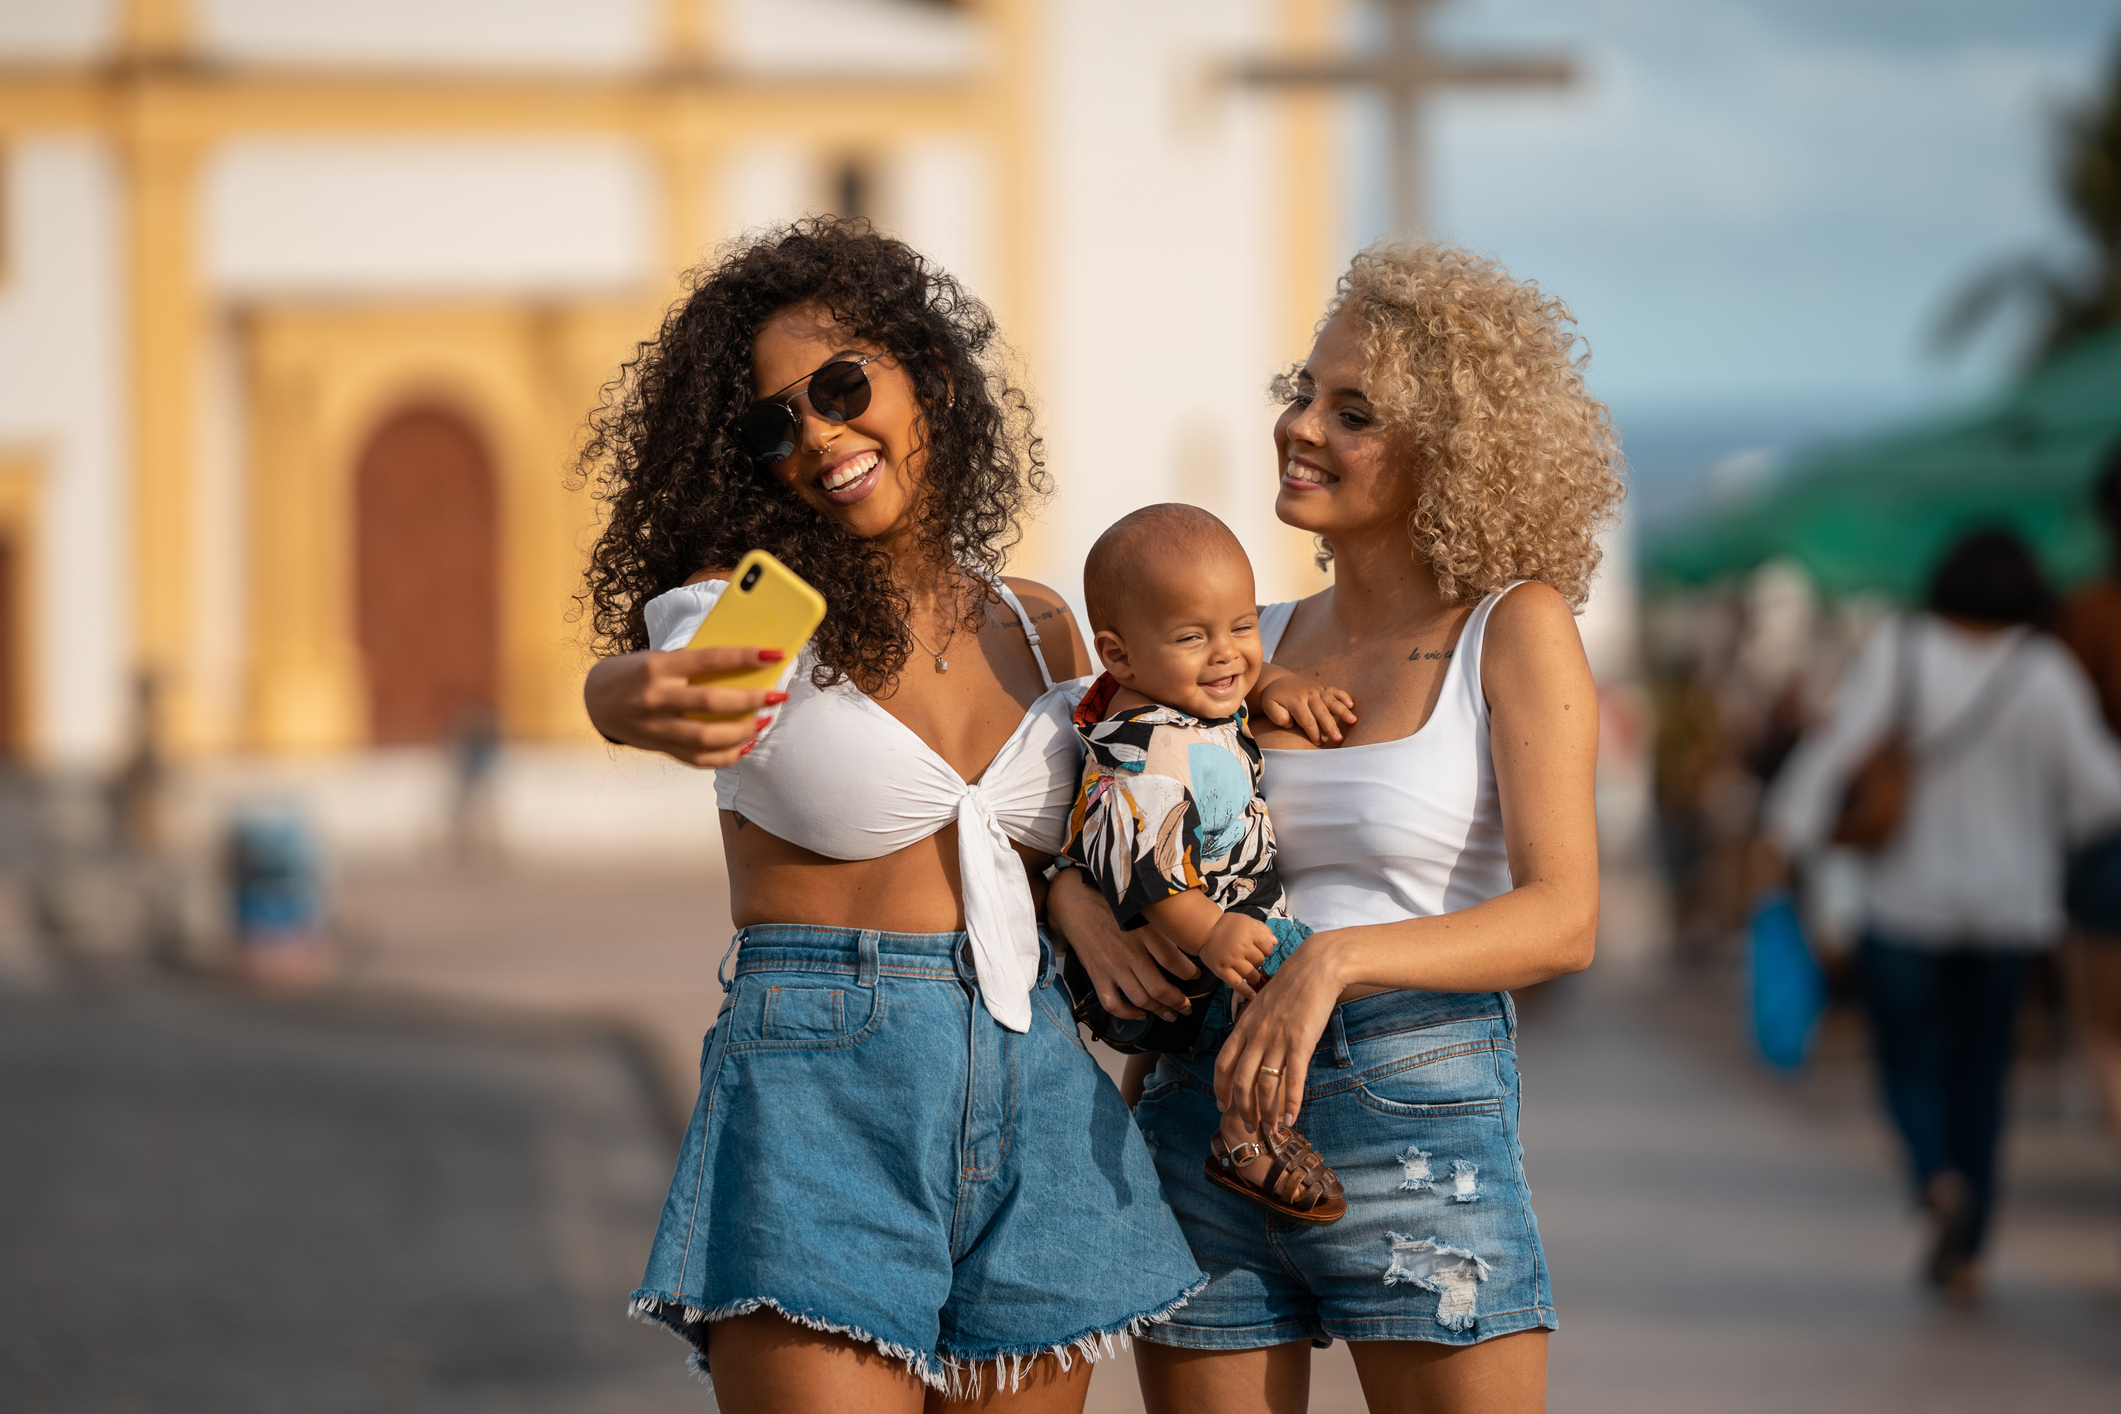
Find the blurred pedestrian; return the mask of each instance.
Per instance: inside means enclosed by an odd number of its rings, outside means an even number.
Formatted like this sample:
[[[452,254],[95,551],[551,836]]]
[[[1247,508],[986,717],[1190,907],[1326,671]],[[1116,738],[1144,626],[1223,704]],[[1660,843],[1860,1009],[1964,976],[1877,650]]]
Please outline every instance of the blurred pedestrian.
[[[459,864],[479,865],[492,864],[500,856],[500,832],[496,797],[496,779],[502,740],[499,712],[489,703],[481,702],[468,706],[461,715],[451,745],[454,791],[451,816],[451,843]]]
[[[2069,899],[2072,927],[2065,961],[2081,1044],[2102,1093],[2113,1131],[2121,1135],[2121,839],[2112,839],[2083,854],[2072,871]],[[2066,604],[2057,629],[2089,674],[2110,730],[2121,735],[2121,446],[2114,447],[2094,494],[2094,504],[2114,556],[2109,572],[2078,591]]]
[[[168,774],[162,743],[161,682],[155,673],[143,671],[134,676],[130,739],[125,759],[112,783],[113,810],[122,843],[140,857],[152,857],[162,852],[167,842]]]
[[[1886,1107],[1906,1146],[1915,1191],[1934,1224],[1925,1274],[1931,1283],[1965,1297],[1979,1291],[1981,1256],[1997,1191],[1996,1164],[2017,1013],[2029,962],[2063,934],[2062,886],[2065,852],[2121,822],[2121,754],[2102,724],[2092,687],[2070,653],[2038,628],[2052,617],[2052,600],[2029,550],[2009,531],[1983,529],[1950,548],[1930,582],[1927,610],[1884,623],[1850,667],[1824,724],[1795,751],[1766,806],[1767,833],[1789,856],[1802,858],[1835,838],[1870,852],[1866,921],[1857,955],[1857,978],[1869,1016]]]

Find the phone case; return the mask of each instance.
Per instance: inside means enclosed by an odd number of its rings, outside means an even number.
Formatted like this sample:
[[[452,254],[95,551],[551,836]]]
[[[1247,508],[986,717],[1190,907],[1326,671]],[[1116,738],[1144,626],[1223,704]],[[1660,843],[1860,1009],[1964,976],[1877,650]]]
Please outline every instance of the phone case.
[[[752,550],[739,561],[723,594],[709,611],[687,646],[691,648],[720,647],[781,648],[790,662],[798,656],[826,614],[826,601],[815,589],[765,550]],[[703,674],[690,679],[693,684],[744,689],[771,689],[787,668],[786,660],[734,673]],[[694,713],[699,720],[735,720],[746,714]]]

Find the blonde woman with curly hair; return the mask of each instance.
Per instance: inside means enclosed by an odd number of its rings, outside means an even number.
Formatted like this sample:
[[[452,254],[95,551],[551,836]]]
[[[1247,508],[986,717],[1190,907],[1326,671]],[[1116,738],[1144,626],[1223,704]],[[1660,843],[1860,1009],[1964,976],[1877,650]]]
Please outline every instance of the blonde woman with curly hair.
[[[1309,599],[1263,607],[1258,628],[1272,663],[1353,694],[1358,721],[1312,740],[1282,713],[1256,724],[1283,876],[1295,914],[1318,929],[1262,990],[1214,1057],[1165,1056],[1129,1076],[1164,1188],[1209,1283],[1141,1348],[1138,1365],[1152,1411],[1302,1409],[1314,1343],[1347,1339],[1372,1410],[1531,1411],[1544,1408],[1546,1338],[1557,1318],[1517,1138],[1516,1019],[1509,992],[1589,965],[1599,911],[1593,785],[1597,727],[1594,689],[1574,620],[1599,560],[1596,537],[1621,498],[1618,447],[1605,409],[1585,392],[1567,308],[1492,263],[1444,245],[1379,244],[1352,262],[1305,363],[1278,380],[1279,518],[1318,536],[1335,582]],[[1280,1221],[1208,1180],[1199,1157],[1228,1108],[1255,1124],[1269,1150],[1286,1124],[1331,1156],[1346,1189],[1347,1215],[1327,1227]],[[1187,1004],[1168,976],[1193,977],[1194,964],[1148,929],[1119,933],[1100,895],[1064,875],[1049,906],[1114,1014],[1173,1013]]]

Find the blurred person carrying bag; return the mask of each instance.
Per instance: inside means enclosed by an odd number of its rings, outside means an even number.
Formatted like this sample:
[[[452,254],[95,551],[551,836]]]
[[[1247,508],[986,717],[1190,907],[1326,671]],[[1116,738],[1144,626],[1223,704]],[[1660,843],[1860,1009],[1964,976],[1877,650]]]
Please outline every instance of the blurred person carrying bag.
[[[1847,784],[1829,836],[1832,842],[1869,854],[1880,854],[1897,834],[1904,819],[1918,755],[1911,730],[1915,712],[1914,632],[1912,620],[1903,619],[1898,627],[1893,713],[1884,738],[1858,763]],[[1971,704],[1919,753],[1939,758],[1965,748],[1979,736],[2014,689],[2019,675],[2012,671],[2025,641],[2024,637],[1996,666]]]

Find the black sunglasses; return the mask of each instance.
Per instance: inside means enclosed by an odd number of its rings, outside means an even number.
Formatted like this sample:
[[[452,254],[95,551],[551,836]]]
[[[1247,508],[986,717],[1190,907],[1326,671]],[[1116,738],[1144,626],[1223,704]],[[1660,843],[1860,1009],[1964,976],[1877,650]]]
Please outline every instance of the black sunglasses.
[[[794,433],[801,423],[789,391],[808,381],[807,395],[813,411],[831,423],[843,423],[868,409],[872,388],[863,368],[881,355],[869,355],[854,359],[834,359],[769,397],[753,403],[737,425],[736,440],[740,449],[762,467],[775,466],[795,452]]]

